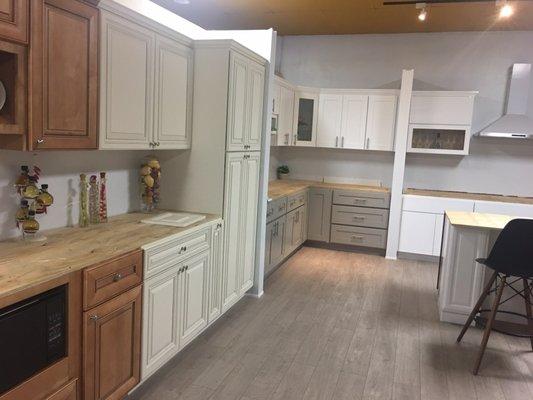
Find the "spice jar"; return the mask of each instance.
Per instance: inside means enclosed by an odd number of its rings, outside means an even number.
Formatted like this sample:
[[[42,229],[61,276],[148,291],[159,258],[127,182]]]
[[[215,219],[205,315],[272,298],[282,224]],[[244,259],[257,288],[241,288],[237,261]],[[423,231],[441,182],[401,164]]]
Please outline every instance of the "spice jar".
[[[35,199],[39,196],[40,192],[40,191],[36,184],[37,180],[37,178],[33,176],[30,176],[28,185],[23,188],[22,191],[22,196],[27,199]]]
[[[19,209],[18,209],[16,214],[17,228],[21,224],[28,218],[29,206],[28,201],[24,199],[21,202]]]
[[[29,210],[27,219],[23,221],[22,226],[23,231],[25,235],[33,236],[34,235],[38,232],[39,228],[39,224],[37,220],[35,218],[35,211],[31,210]]]

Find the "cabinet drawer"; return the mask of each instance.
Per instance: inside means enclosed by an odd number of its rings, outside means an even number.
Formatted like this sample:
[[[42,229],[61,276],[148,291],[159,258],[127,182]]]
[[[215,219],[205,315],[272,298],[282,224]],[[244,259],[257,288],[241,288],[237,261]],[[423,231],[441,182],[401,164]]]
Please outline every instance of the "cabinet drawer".
[[[77,384],[78,380],[74,379],[67,384],[56,392],[50,396],[45,399],[47,400],[77,400]]]
[[[287,199],[287,212],[295,209],[305,204],[306,204],[307,191],[303,191],[290,196]]]
[[[208,249],[210,241],[210,226],[182,237],[168,240],[161,244],[145,250],[145,277],[148,278],[174,265],[189,256]]]
[[[111,298],[141,283],[142,281],[142,250],[136,250],[136,251],[128,253],[106,263],[87,268],[83,272],[84,298],[84,309],[86,310]]]
[[[361,227],[356,227],[337,225],[332,225],[331,230],[331,242],[334,243],[345,244],[359,246],[370,247],[384,249],[386,246],[387,231],[382,229],[367,228]]]
[[[385,209],[379,209],[360,207],[344,206],[334,205],[332,208],[332,223],[339,224],[385,229],[388,225],[389,211]]]
[[[287,210],[287,197],[283,197],[274,200],[269,203],[267,210],[267,222],[270,222],[286,214]]]
[[[413,195],[403,195],[402,211],[423,212],[437,214],[444,214],[445,211],[459,211],[472,212],[474,209],[474,200],[453,198],[436,197]]]
[[[356,190],[358,191],[342,190],[334,190],[333,197],[333,204],[342,205],[349,205],[362,207],[389,208],[390,204],[390,193],[382,192],[370,191]]]

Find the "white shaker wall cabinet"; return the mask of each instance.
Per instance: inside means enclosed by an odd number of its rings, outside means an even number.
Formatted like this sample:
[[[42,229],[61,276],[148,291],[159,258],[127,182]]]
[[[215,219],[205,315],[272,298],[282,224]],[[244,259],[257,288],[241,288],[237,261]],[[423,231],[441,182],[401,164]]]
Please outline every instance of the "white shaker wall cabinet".
[[[393,95],[370,95],[368,102],[368,113],[366,121],[366,139],[365,148],[368,150],[375,150],[390,151],[394,150],[396,116],[397,100],[397,96]]]
[[[138,15],[134,21],[129,15],[124,18],[114,13],[102,10],[101,14],[100,85],[100,133],[99,148],[104,149],[181,149],[190,147],[193,79],[192,73],[193,55],[190,40]]]
[[[278,130],[277,145],[282,146],[289,146],[293,141],[293,136],[294,132],[293,130],[294,116],[295,90],[287,86],[278,84],[280,89],[280,101],[278,121]]]
[[[320,94],[317,127],[317,147],[335,148],[338,147],[342,129],[343,101],[343,96],[336,94]]]
[[[355,149],[361,149],[365,148],[365,143],[368,105],[368,96],[364,95],[344,95],[342,102],[342,120],[340,138],[337,147]]]
[[[230,67],[228,115],[227,151],[255,151],[260,150],[261,142],[261,134],[263,127],[263,104],[265,77],[265,67],[236,52],[231,52],[230,59]]]
[[[295,146],[312,147],[316,147],[317,127],[318,116],[319,96],[318,92],[302,91],[298,91],[295,96],[294,117],[294,132],[292,144]]]

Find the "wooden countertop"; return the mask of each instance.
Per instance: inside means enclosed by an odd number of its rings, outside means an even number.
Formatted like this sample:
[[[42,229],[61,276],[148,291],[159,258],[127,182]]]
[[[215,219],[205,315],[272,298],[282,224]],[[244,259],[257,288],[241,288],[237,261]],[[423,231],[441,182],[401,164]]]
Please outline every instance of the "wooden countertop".
[[[362,190],[382,192],[386,193],[390,192],[390,189],[382,187],[364,185],[350,184],[332,183],[301,180],[291,180],[275,180],[269,182],[268,195],[269,199],[274,200],[285,196],[289,196],[311,187],[320,188],[336,189],[355,190]]]
[[[504,215],[483,213],[451,211],[453,212],[446,212],[446,215],[450,223],[455,226],[495,230],[502,230],[508,222],[518,217]]]
[[[508,196],[491,194],[473,193],[454,191],[426,190],[424,189],[406,189],[403,194],[436,197],[454,198],[472,200],[477,200],[512,203],[525,204],[533,204],[533,198],[529,197]]]
[[[150,215],[139,213],[131,213],[110,218],[108,223],[91,226],[87,228],[61,228],[43,232],[48,238],[46,242],[27,242],[17,239],[0,242],[0,298],[48,281],[69,273],[107,260],[124,253],[135,250],[161,239],[172,236],[178,236],[192,231],[220,219],[219,216],[206,214],[206,219],[190,226],[183,228],[140,223]]]

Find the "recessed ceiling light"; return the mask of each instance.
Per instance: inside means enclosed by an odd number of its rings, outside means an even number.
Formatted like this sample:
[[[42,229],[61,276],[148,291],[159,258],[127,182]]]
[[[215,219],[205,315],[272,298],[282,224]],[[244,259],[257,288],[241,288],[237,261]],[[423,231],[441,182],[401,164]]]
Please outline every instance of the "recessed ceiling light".
[[[418,19],[421,21],[425,21],[427,18],[427,4],[425,3],[416,3],[415,7],[417,8],[415,9],[419,9],[421,10],[418,16]]]
[[[500,5],[499,16],[501,18],[509,18],[514,12],[512,5],[506,2],[502,2],[501,7]]]

